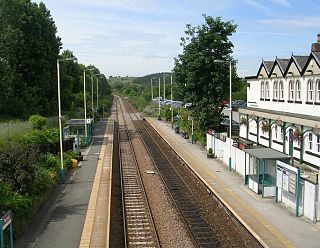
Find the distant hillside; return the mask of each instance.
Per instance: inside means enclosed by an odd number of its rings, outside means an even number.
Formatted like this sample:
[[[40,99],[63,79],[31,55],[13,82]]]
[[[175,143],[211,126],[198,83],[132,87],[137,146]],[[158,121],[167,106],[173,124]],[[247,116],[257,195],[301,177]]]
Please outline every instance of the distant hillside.
[[[163,81],[163,77],[165,74],[166,78],[166,83],[170,83],[170,76],[173,74],[170,72],[162,72],[160,73],[156,73],[148,75],[141,77],[135,78],[132,82],[137,84],[146,85],[150,85],[151,79],[152,77],[153,79],[153,83],[155,83],[159,82],[159,76],[162,83]]]
[[[114,77],[110,76],[108,80],[108,83],[112,86],[117,82],[127,83],[131,83],[137,78],[135,77],[127,77],[129,76],[125,77]]]

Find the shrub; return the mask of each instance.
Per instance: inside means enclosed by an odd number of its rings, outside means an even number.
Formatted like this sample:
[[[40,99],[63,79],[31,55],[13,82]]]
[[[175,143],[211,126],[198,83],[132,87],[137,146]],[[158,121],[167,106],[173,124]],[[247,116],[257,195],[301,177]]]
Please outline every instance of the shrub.
[[[35,174],[36,166],[37,154],[35,148],[29,145],[9,143],[6,147],[0,148],[0,180],[7,182],[12,188],[20,191],[25,192],[32,183]]]
[[[38,130],[42,130],[47,123],[47,119],[46,118],[39,115],[33,115],[29,117],[29,121],[31,122],[32,126],[32,128]]]

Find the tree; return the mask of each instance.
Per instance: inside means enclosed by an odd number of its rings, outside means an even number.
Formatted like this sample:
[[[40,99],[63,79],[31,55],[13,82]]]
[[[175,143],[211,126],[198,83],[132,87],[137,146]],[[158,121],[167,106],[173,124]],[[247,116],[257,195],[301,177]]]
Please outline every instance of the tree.
[[[174,71],[179,90],[183,96],[185,102],[192,102],[194,107],[194,114],[200,122],[200,126],[203,132],[210,128],[218,128],[221,118],[221,110],[220,106],[221,101],[227,98],[229,89],[229,70],[228,61],[232,60],[232,82],[238,81],[235,68],[236,63],[231,56],[233,45],[229,38],[236,30],[236,26],[233,21],[229,21],[223,22],[220,17],[216,18],[204,15],[205,23],[199,26],[193,27],[188,23],[186,32],[185,30],[186,37],[182,37],[180,43],[183,48],[183,53],[179,55],[175,60],[175,64]],[[218,59],[226,61],[226,63],[218,63],[213,61]]]
[[[61,45],[60,38],[56,36],[57,30],[49,11],[43,3],[38,4],[33,3],[29,0],[9,0],[0,2],[0,86],[6,85],[2,93],[5,97],[5,101],[0,105],[0,112],[4,114],[9,114],[18,117],[30,115],[32,113],[38,113],[47,115],[56,111],[56,63]],[[23,106],[29,106],[25,109]]]

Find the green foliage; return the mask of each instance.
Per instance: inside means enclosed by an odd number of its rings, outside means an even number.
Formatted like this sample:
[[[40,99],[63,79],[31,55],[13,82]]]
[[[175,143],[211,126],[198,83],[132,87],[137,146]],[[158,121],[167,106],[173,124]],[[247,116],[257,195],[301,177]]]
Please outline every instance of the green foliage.
[[[4,147],[0,147],[0,180],[5,181],[13,189],[22,192],[27,192],[34,179],[34,174],[36,170],[37,153],[33,146],[20,144],[9,143]]]
[[[0,112],[5,115],[9,115],[18,117],[25,116],[36,113],[45,114],[56,112],[56,60],[58,56],[61,44],[60,38],[56,36],[57,30],[49,11],[43,3],[33,3],[29,0],[10,0],[6,1],[0,1],[0,75],[1,97]]]
[[[46,118],[39,115],[33,115],[29,117],[29,121],[31,122],[33,130],[34,129],[40,130],[44,128],[47,123],[47,119]]]
[[[183,53],[178,56],[175,61],[174,73],[179,86],[179,91],[183,97],[185,102],[192,102],[194,106],[194,113],[200,124],[201,131],[204,132],[209,128],[216,128],[222,120],[220,116],[222,110],[219,106],[222,100],[227,99],[229,88],[229,64],[215,62],[214,60],[232,61],[232,81],[236,89],[238,80],[236,75],[235,62],[231,56],[233,45],[229,38],[236,30],[236,25],[231,21],[224,22],[219,18],[214,18],[204,15],[205,23],[196,27],[192,27],[189,23],[185,32],[186,37],[181,38],[181,45],[183,48]]]
[[[14,220],[13,222],[15,235],[19,235],[22,231],[26,224],[28,219],[29,219],[32,211],[32,198],[26,194],[22,194],[11,188],[11,187],[7,182],[0,180],[0,211],[5,211],[10,210],[13,212],[13,216]]]
[[[27,132],[21,136],[17,138],[18,143],[34,145],[49,144],[54,144],[58,143],[59,139],[59,133],[58,129],[46,129],[44,130],[31,130]]]

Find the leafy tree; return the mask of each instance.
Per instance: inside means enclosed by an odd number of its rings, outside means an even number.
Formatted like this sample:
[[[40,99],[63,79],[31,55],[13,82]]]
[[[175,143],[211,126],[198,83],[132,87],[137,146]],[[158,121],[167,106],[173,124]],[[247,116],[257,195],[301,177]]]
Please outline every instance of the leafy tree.
[[[233,21],[222,21],[221,18],[214,18],[209,16],[203,15],[205,20],[204,24],[194,27],[188,24],[185,32],[186,36],[181,38],[181,45],[183,48],[183,53],[179,55],[175,60],[175,64],[174,71],[179,90],[185,102],[192,102],[195,108],[194,114],[200,122],[201,131],[205,132],[209,128],[217,128],[221,120],[220,114],[222,110],[219,107],[221,100],[228,98],[229,82],[229,69],[228,62],[224,63],[218,63],[213,60],[232,61],[232,81],[235,82],[238,80],[236,74],[235,65],[236,63],[231,56],[233,45],[229,38],[236,30],[236,26]]]
[[[3,86],[1,96],[5,100],[0,102],[0,113],[13,115],[17,117],[26,116],[32,113],[49,114],[55,112],[56,108],[56,61],[61,45],[60,38],[56,36],[57,30],[49,11],[43,3],[38,4],[33,3],[29,0],[9,0],[5,1],[0,1],[0,86]],[[25,109],[23,106],[29,106]]]

